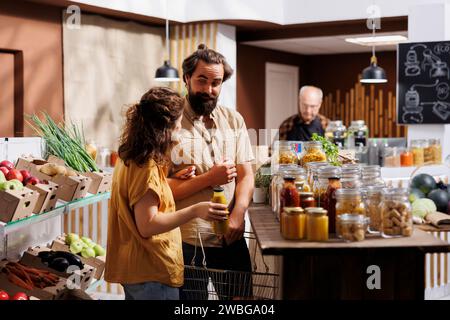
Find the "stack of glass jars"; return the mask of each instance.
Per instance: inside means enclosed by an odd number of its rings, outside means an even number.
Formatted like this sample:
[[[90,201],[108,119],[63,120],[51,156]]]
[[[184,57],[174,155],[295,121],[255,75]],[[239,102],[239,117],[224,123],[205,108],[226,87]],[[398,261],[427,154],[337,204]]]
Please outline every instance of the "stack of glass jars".
[[[361,191],[358,189],[338,189],[335,194],[337,202],[336,205],[336,211],[335,215],[338,216],[342,214],[347,214],[366,215],[366,208],[363,199]],[[336,232],[339,233],[338,226],[336,224]],[[333,218],[336,219],[336,217]]]
[[[339,178],[340,180],[341,174],[341,168],[333,166],[327,166],[321,167],[318,171],[318,180],[314,181],[313,188],[314,198],[316,199],[316,203],[318,207],[323,207],[325,196],[328,188],[329,182],[329,178]]]
[[[307,179],[307,183],[310,188],[311,192],[315,181],[318,179],[318,170],[322,167],[328,166],[330,165],[326,162],[311,162],[306,165]]]
[[[376,187],[384,187],[385,183],[381,176],[381,167],[377,165],[368,165],[362,167],[361,177],[362,187],[365,188],[373,186]]]
[[[302,158],[301,161],[302,166],[306,168],[307,164],[311,162],[326,162],[327,158],[325,152],[324,152],[322,147],[322,143],[318,141],[309,141],[304,143],[305,153]]]
[[[360,188],[361,186],[361,165],[357,164],[346,164],[342,166],[342,171],[341,180],[342,188]]]
[[[325,132],[325,136],[327,139],[335,144],[340,147],[343,147],[345,143],[345,140],[347,136],[347,131],[341,120],[336,120],[338,121],[330,121],[327,127]]]

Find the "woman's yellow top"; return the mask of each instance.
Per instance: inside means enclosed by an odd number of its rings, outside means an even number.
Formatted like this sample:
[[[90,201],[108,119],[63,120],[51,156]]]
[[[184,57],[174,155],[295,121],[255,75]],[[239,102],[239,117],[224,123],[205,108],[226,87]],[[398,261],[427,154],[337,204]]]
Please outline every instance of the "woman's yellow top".
[[[170,188],[167,181],[164,169],[151,159],[147,165],[140,167],[132,162],[127,167],[119,158],[114,169],[108,223],[108,234],[105,276],[105,280],[112,283],[131,284],[154,281],[174,287],[179,287],[183,285],[183,263],[181,234],[179,228],[147,238],[140,236],[135,221],[133,210],[135,205],[149,189],[153,190],[159,198],[159,215],[175,211],[175,202]]]

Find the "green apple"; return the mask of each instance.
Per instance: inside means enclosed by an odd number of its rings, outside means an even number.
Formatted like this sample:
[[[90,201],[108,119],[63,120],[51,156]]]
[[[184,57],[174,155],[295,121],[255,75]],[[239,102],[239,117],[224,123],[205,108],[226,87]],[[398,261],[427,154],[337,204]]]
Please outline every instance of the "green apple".
[[[93,242],[90,238],[84,236],[80,238],[82,239],[81,240],[88,245]]]
[[[96,254],[93,248],[87,247],[88,248],[84,248],[81,252],[82,257],[86,258],[90,258],[95,257]]]
[[[11,189],[10,187],[11,190],[16,190],[20,191],[23,190],[24,187],[22,182],[16,179],[11,179],[13,180],[9,180],[9,182],[14,184],[15,187]]]
[[[3,183],[2,182],[0,189],[0,190],[4,191],[9,190],[17,190],[17,184],[12,181],[7,181]]]
[[[97,244],[93,247],[93,248],[95,252],[96,256],[104,256],[106,253],[105,249],[101,246]]]
[[[8,181],[0,183],[0,191],[3,191],[8,190]]]
[[[7,179],[5,177],[4,173],[0,171],[0,183],[3,183],[7,181]]]
[[[79,235],[72,233],[70,233],[66,235],[65,239],[65,243],[70,246],[73,242],[78,241],[80,240]]]
[[[76,254],[80,253],[83,249],[83,242],[81,241],[76,241],[71,243],[70,248],[71,253]]]

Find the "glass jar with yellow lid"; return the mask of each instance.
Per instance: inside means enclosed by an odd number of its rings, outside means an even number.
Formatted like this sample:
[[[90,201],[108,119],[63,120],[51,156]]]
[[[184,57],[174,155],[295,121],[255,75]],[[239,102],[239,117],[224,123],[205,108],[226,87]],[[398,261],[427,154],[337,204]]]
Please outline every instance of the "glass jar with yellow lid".
[[[306,208],[306,235],[308,241],[327,241],[329,232],[328,227],[329,227],[328,220],[327,211],[319,207],[314,208]]]
[[[284,207],[281,213],[280,222],[280,230],[283,238],[290,240],[300,240],[305,239],[306,233],[306,216],[303,209],[300,207]]]
[[[322,143],[318,141],[309,141],[304,143],[305,153],[302,158],[301,161],[302,166],[306,167],[307,163],[312,162],[326,162],[327,158],[325,152],[324,152],[322,147]]]

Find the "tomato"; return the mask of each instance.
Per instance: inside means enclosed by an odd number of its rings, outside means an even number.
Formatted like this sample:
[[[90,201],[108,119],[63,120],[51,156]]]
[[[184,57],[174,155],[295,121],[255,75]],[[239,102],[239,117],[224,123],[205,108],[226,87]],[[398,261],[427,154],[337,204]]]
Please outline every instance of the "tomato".
[[[0,300],[9,300],[9,296],[8,293],[2,290],[0,290]]]
[[[12,299],[13,300],[28,300],[28,296],[24,293],[20,292],[16,294],[15,294]]]

